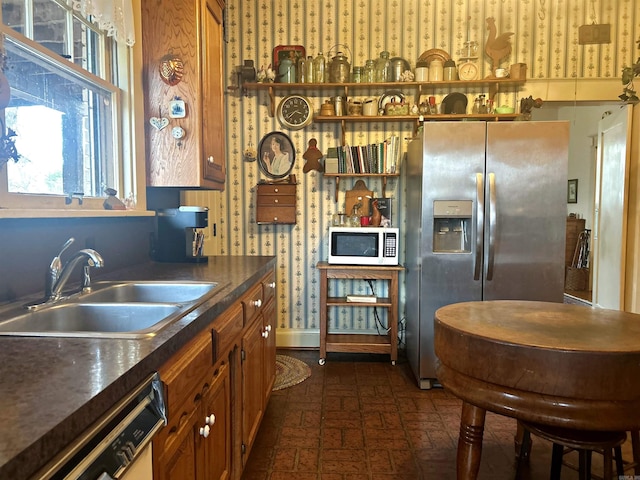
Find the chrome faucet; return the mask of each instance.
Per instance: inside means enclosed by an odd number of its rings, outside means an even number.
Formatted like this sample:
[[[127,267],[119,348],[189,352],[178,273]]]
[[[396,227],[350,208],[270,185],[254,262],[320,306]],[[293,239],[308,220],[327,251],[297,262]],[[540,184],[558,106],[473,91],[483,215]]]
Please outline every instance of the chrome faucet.
[[[90,267],[100,268],[104,265],[104,261],[101,255],[96,251],[92,249],[81,249],[72,256],[62,269],[59,276],[53,284],[50,299],[54,301],[58,300],[62,295],[63,289],[76,265],[80,264],[81,262],[86,261],[87,265],[84,266],[80,292],[90,287]]]
[[[101,255],[96,251],[92,249],[82,249],[75,253],[63,267],[60,255],[74,242],[74,238],[70,237],[65,243],[58,254],[52,260],[48,268],[45,285],[45,298],[38,302],[26,305],[27,309],[34,310],[52,304],[61,299],[63,290],[74,268],[81,262],[86,261],[86,265],[84,265],[80,289],[77,291],[83,291],[90,287],[90,267],[100,268],[104,265],[104,261]]]

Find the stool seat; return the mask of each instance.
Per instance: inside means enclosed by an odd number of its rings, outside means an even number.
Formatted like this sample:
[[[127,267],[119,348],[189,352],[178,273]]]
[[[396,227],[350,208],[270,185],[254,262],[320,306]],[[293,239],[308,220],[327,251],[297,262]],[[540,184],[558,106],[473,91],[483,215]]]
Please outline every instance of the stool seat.
[[[612,479],[612,450],[616,451],[616,464],[618,476],[624,474],[623,469],[620,446],[625,442],[627,436],[625,431],[586,431],[547,426],[533,423],[521,422],[527,434],[527,440],[523,442],[519,462],[527,456],[525,452],[530,446],[528,438],[528,432],[540,437],[553,443],[552,459],[550,476],[550,480],[559,480],[562,466],[562,458],[565,447],[577,450],[579,454],[579,480],[591,480],[591,454],[593,450],[603,453],[604,463],[604,470],[603,479],[608,480]]]
[[[626,431],[585,431],[561,428],[562,427],[552,427],[544,425],[522,422],[523,426],[532,433],[553,443],[558,443],[570,448],[588,450],[612,449],[623,444],[626,439]]]

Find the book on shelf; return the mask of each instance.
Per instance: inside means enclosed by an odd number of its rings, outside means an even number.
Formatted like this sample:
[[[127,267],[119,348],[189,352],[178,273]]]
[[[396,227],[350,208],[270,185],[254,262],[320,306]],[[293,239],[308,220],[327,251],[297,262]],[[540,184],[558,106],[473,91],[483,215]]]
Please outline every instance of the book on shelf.
[[[336,151],[338,160],[338,173],[355,174],[393,174],[397,173],[397,166],[399,162],[400,154],[400,141],[398,135],[393,135],[383,142],[354,146],[345,145],[336,147]]]
[[[347,298],[347,302],[360,303],[376,303],[377,299],[377,297],[373,295],[347,295],[346,300]]]

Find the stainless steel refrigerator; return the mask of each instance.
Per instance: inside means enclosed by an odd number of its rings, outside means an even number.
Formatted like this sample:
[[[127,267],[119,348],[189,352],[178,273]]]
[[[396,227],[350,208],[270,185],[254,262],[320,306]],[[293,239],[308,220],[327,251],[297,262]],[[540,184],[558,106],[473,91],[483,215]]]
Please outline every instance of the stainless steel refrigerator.
[[[430,388],[436,380],[436,360],[433,341],[435,311],[443,305],[467,301],[514,299],[562,302],[564,285],[569,123],[555,122],[425,122],[422,135],[409,143],[405,170],[407,198],[405,261],[406,271],[406,345],[408,359],[421,388]]]

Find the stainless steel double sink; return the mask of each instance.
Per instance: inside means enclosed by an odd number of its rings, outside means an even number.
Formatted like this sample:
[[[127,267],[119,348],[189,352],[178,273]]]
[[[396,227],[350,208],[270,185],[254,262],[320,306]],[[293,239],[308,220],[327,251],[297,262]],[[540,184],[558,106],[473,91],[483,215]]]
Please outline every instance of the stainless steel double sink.
[[[161,329],[187,314],[212,294],[219,283],[212,282],[182,281],[178,282],[135,281],[137,282],[95,282],[89,292],[76,294],[49,306],[44,306],[31,312],[20,306],[13,306],[0,310],[0,336],[29,336],[111,338],[140,338],[153,335]]]

